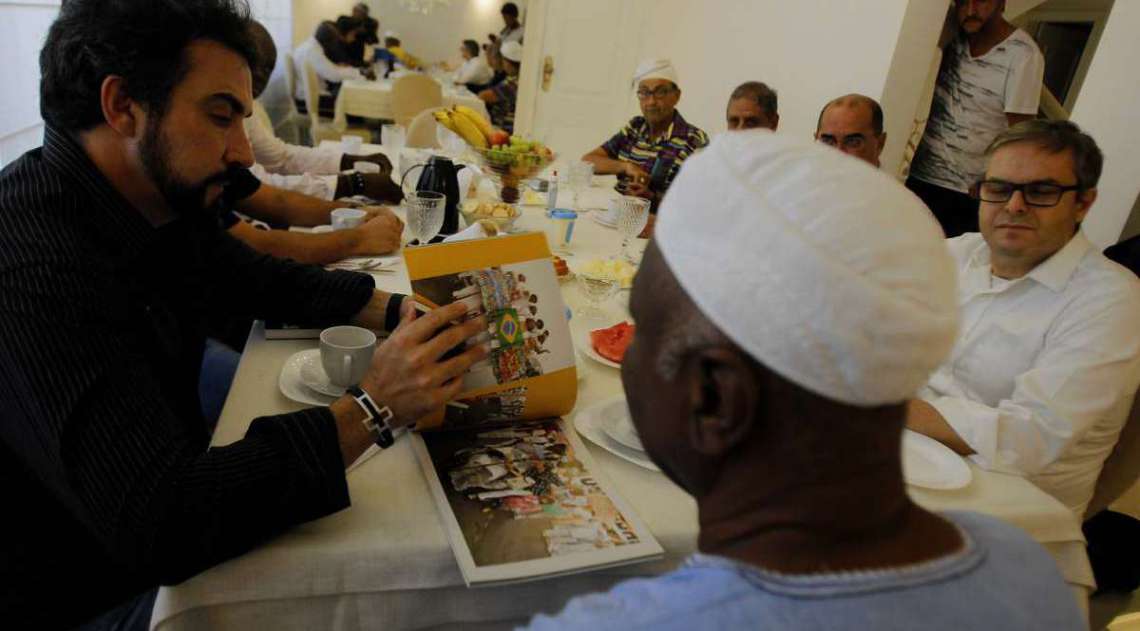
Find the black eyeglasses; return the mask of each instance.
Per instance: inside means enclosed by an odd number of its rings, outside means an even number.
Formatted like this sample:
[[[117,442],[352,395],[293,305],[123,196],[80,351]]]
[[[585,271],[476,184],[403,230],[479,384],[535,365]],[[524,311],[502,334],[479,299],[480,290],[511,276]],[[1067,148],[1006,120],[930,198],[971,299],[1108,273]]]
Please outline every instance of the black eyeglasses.
[[[1000,180],[984,180],[975,184],[970,190],[970,196],[983,202],[1000,203],[1009,201],[1015,191],[1020,191],[1027,205],[1039,207],[1051,207],[1057,205],[1066,192],[1083,190],[1080,185],[1069,185],[1065,186],[1046,182],[1032,182],[1017,184]]]
[[[654,97],[661,99],[666,97],[673,93],[674,89],[669,87],[659,87],[653,90],[641,89],[637,90],[636,94],[639,99],[644,100]]]

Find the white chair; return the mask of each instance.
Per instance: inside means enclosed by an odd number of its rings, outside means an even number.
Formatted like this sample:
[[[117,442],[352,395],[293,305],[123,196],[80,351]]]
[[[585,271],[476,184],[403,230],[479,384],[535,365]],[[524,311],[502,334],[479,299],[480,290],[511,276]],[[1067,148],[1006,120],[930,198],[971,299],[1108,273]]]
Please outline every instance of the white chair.
[[[287,103],[284,116],[279,124],[269,126],[282,137],[291,138],[302,136],[307,129],[310,123],[309,119],[298,111],[296,105],[296,87],[297,83],[296,70],[292,53],[285,53],[283,63],[285,74],[286,87],[288,94]]]
[[[394,121],[398,124],[407,126],[415,116],[425,110],[442,106],[442,88],[438,82],[424,74],[410,74],[395,80],[392,87],[391,96],[391,107]]]
[[[446,108],[436,107],[423,110],[412,119],[407,128],[405,146],[411,148],[427,148],[436,149],[441,147],[437,134],[437,123],[434,117],[434,113]]]
[[[1106,508],[1127,491],[1140,477],[1140,392],[1133,402],[1132,408],[1122,428],[1116,444],[1105,461],[1096,483],[1093,496],[1084,515],[1086,520]]]
[[[336,112],[332,120],[321,118],[319,111],[319,79],[313,67],[306,63],[304,67],[304,91],[306,108],[310,122],[310,133],[312,146],[316,147],[324,140],[338,140],[345,135],[354,135],[362,137],[365,142],[370,142],[372,138],[371,131],[365,128],[348,127],[338,95]]]

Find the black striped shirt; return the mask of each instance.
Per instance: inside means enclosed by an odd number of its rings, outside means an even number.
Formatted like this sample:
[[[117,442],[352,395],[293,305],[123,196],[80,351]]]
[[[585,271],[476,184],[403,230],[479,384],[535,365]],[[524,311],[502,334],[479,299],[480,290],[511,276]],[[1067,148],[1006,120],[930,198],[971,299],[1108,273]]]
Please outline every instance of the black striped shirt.
[[[326,408],[255,419],[243,441],[210,450],[196,391],[206,320],[220,310],[234,316],[267,317],[322,326],[349,320],[370,298],[374,284],[368,275],[337,273],[257,254],[219,229],[216,214],[180,218],[160,228],[153,227],[108,183],[73,137],[48,128],[42,148],[31,151],[0,172],[0,499],[8,506],[0,549],[0,619],[20,627],[62,626],[79,622],[159,583],[177,582],[247,549],[290,526],[347,507],[349,500],[333,417]]]

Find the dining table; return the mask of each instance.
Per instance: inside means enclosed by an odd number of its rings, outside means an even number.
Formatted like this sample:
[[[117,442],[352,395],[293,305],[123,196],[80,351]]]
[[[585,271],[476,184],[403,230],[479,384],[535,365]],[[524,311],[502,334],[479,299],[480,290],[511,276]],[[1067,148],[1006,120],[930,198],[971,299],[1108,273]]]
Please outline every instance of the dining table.
[[[506,585],[472,588],[465,586],[425,478],[415,458],[411,438],[405,437],[347,472],[351,507],[297,526],[243,554],[158,593],[150,628],[164,630],[219,629],[501,629],[524,623],[537,612],[556,613],[571,597],[607,589],[623,580],[666,573],[696,551],[698,521],[695,501],[660,473],[629,462],[590,440],[583,439],[597,468],[650,529],[665,551],[663,558],[648,562]],[[1021,477],[988,471],[970,462],[971,480],[961,488],[938,490],[907,485],[908,493],[920,505],[933,511],[975,511],[991,515],[1023,529],[1052,555],[1083,607],[1094,582],[1079,522],[1063,504]],[[290,412],[304,406],[284,396],[278,382],[286,360],[296,352],[318,347],[317,339],[266,339],[264,325],[254,323],[211,444],[216,447],[240,440],[255,417]],[[619,256],[621,236],[602,220],[614,193],[612,177],[594,176],[593,185],[575,195],[561,193],[559,206],[573,205],[579,212],[566,260],[572,271],[593,260]],[[579,354],[577,368],[581,375],[576,405],[564,419],[571,424],[578,413],[623,393],[619,370]],[[408,293],[410,286],[404,266],[399,263],[374,275],[379,289]],[[516,230],[539,231],[547,228],[546,206],[522,204]],[[602,307],[602,317],[614,322],[628,319],[628,291],[622,291]],[[584,297],[574,281],[562,284],[563,299],[572,310],[583,306]],[[580,345],[597,318],[570,317],[571,333]],[[639,238],[633,249],[636,255],[646,243]]]
[[[342,115],[357,116],[374,119],[393,120],[392,97],[394,78],[373,80],[352,79],[342,82],[336,103],[336,110],[333,114],[338,118]],[[442,105],[450,107],[457,104],[466,105],[489,118],[484,102],[464,87],[441,83]]]

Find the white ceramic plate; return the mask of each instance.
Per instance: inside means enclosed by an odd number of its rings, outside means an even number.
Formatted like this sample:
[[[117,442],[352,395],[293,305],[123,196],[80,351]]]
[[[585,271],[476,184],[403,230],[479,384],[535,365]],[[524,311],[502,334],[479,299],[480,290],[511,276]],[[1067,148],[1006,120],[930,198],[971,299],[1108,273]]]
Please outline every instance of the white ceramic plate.
[[[616,369],[620,369],[621,365],[603,357],[595,351],[589,341],[589,335],[587,332],[583,338],[576,338],[575,342],[579,352],[584,356],[600,364]]]
[[[645,449],[632,422],[626,401],[623,397],[621,400],[616,400],[610,405],[600,410],[599,415],[601,427],[608,437],[628,448],[644,453]]]
[[[653,463],[645,453],[624,446],[608,437],[601,427],[603,413],[609,406],[618,405],[624,410],[625,406],[624,396],[619,395],[588,407],[578,412],[574,418],[574,425],[580,435],[613,454],[627,461],[652,471],[661,471]]]
[[[300,358],[300,373],[301,379],[305,386],[321,394],[332,397],[339,397],[344,395],[346,389],[331,383],[323,367],[318,348],[314,352],[307,352]]]
[[[306,354],[316,354],[319,362],[319,349],[308,349],[294,354],[287,359],[280,373],[278,382],[279,388],[284,396],[296,402],[314,406],[326,406],[331,404],[336,398],[317,393],[306,386],[301,376],[301,370]]]
[[[925,488],[945,490],[962,488],[968,485],[972,478],[972,472],[964,459],[946,446],[927,436],[908,430],[904,430],[902,445],[902,461],[904,477],[907,484]]]
[[[616,222],[609,220],[608,212],[598,212],[590,214],[591,218],[597,223],[607,228],[616,229]]]

